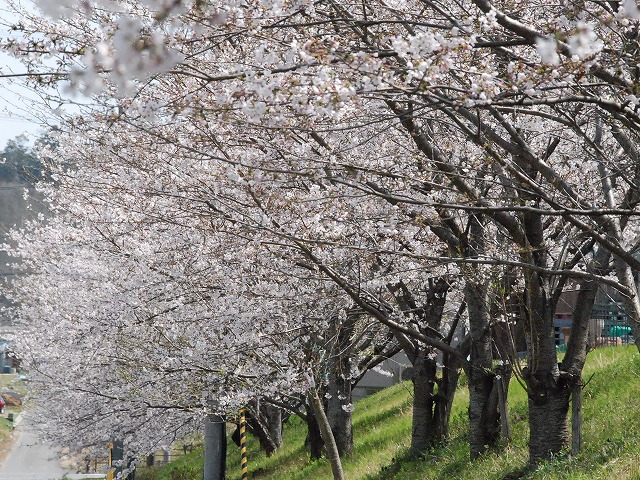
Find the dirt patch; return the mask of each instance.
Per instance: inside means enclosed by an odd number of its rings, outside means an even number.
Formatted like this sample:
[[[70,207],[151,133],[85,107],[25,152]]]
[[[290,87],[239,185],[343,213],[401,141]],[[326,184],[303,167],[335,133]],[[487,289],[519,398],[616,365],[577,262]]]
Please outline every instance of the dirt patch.
[[[0,391],[0,395],[4,398],[7,406],[22,406],[22,396],[16,392],[10,391]]]

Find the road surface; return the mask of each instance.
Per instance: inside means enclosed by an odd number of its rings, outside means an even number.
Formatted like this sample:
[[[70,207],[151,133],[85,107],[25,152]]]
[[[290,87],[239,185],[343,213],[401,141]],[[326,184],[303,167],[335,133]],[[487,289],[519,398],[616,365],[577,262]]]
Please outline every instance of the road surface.
[[[50,446],[39,443],[35,434],[29,426],[29,419],[27,415],[17,427],[16,432],[18,438],[11,452],[0,468],[0,480],[61,480],[67,472],[61,468],[56,450]]]

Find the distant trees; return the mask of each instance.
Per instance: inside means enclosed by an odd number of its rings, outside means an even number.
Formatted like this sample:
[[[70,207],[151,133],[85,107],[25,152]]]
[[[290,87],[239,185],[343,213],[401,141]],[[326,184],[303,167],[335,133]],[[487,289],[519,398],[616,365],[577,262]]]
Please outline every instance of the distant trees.
[[[56,142],[53,137],[54,132],[43,135],[36,139],[33,145],[30,145],[26,136],[22,135],[8,141],[1,153],[2,163],[0,163],[0,181],[5,182],[18,181],[30,186],[46,178],[48,173],[48,164],[51,160],[50,156],[56,147]]]
[[[34,145],[29,145],[26,137],[20,136],[10,140],[0,154],[0,238],[3,243],[7,241],[8,232],[14,228],[22,228],[28,220],[35,218],[46,210],[39,195],[35,191],[34,184],[47,175],[46,159],[42,148],[53,140],[49,136],[44,136],[38,139]],[[0,254],[0,262],[4,265],[0,271],[5,282],[15,273],[5,249]],[[6,288],[1,288],[0,293],[1,304],[6,306],[8,301],[5,296]],[[11,322],[4,312],[2,316],[2,322]]]

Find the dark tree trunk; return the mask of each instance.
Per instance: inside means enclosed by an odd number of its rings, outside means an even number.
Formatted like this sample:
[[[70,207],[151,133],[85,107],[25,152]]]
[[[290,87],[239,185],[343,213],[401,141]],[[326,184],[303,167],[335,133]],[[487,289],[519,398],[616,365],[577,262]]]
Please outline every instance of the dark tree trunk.
[[[452,354],[443,353],[443,364],[442,377],[437,380],[438,389],[434,414],[436,425],[436,430],[443,441],[447,439],[449,434],[449,424],[451,413],[452,405],[455,395],[461,370],[461,363],[460,358]]]
[[[559,452],[568,445],[568,409],[570,394],[566,375],[562,375],[558,364],[553,322],[557,298],[552,293],[551,280],[549,276],[541,272],[525,269],[525,299],[523,317],[527,327],[528,347],[528,365],[522,372],[528,388],[530,433],[529,445],[530,463],[535,464]],[[547,268],[549,263],[548,248],[544,240],[544,228],[541,215],[535,212],[523,212],[523,220],[527,243],[521,253],[523,261],[541,268]],[[537,201],[525,192],[522,199],[529,201]]]
[[[442,376],[438,377],[438,371],[435,350],[428,348],[410,348],[406,340],[400,342],[405,344],[404,349],[412,364],[413,370],[411,379],[413,384],[413,403],[411,449],[413,453],[419,455],[436,445],[444,443],[448,437],[451,408],[456,389],[461,367],[461,362],[459,357],[455,355],[444,354]]]
[[[571,332],[567,347],[567,351],[561,365],[561,370],[577,378],[579,381],[586,358],[588,348],[588,340],[589,322],[592,317],[594,303],[599,289],[599,285],[596,281],[588,280],[581,280],[575,306],[572,313],[572,319]],[[608,271],[608,265],[610,261],[611,254],[602,247],[598,247],[593,258],[587,265],[587,271],[599,275],[605,275]]]
[[[278,407],[267,404],[263,404],[262,409],[267,421],[268,431],[272,441],[276,449],[282,445],[283,438],[282,437],[282,410]]]
[[[568,428],[568,411],[571,388],[566,375],[561,375],[560,371],[557,367],[544,369],[539,366],[533,375],[527,371],[525,376],[529,390],[529,411],[530,433],[529,447],[530,455],[530,463],[535,464],[552,456],[568,446],[569,439]],[[538,347],[543,346],[538,343]]]
[[[345,380],[344,375],[341,371],[334,370],[330,375],[328,389],[329,397],[327,403],[327,415],[335,440],[340,457],[352,451],[353,447],[352,419],[351,406],[351,384],[350,380]],[[343,363],[347,360],[343,358]]]
[[[413,365],[413,404],[411,449],[414,454],[421,454],[436,445],[445,442],[448,434],[451,407],[460,371],[460,358],[455,356],[442,353],[443,365],[442,377],[438,375],[437,357],[435,349],[414,341],[397,330],[394,334],[399,344]],[[403,311],[408,312],[415,312],[419,321],[417,327],[422,335],[431,336],[435,333],[443,338],[439,333],[447,294],[450,286],[448,277],[428,278],[427,300],[419,309],[416,299],[403,281],[388,287]],[[444,342],[449,345],[456,329],[452,326],[452,330]]]
[[[529,398],[529,413],[530,435],[529,448],[530,462],[534,464],[551,457],[569,445],[568,412],[571,389],[561,383],[556,389],[547,392],[545,403],[537,403],[535,398]]]
[[[499,438],[500,427],[497,397],[497,393],[494,388],[494,377],[493,375],[472,367],[469,382],[469,391],[470,395],[469,404],[470,439],[470,454],[472,459],[477,457],[496,443]]]
[[[467,370],[469,394],[470,454],[472,459],[477,457],[496,443],[500,436],[500,416],[498,408],[498,396],[494,386],[494,376],[492,372],[493,356],[493,349],[489,315],[488,288],[486,284],[476,283],[468,280],[465,290],[465,297],[468,307],[471,339],[471,367]]]
[[[282,443],[282,420],[281,409],[267,403],[254,400],[249,402],[246,414],[247,431],[256,437],[267,456],[271,456]],[[231,438],[239,447],[239,425]]]
[[[433,447],[444,443],[448,438],[451,409],[460,372],[460,360],[453,355],[443,355],[443,375],[438,377],[437,363],[433,350],[424,349],[414,357],[412,381],[414,385],[411,447],[413,454],[421,454]]]
[[[529,391],[529,408],[530,438],[529,443],[530,463],[535,464],[559,452],[569,444],[568,426],[568,410],[570,391],[566,375],[561,375],[557,359],[553,323],[554,305],[547,296],[548,284],[535,273],[529,272],[526,277],[527,304],[530,342],[528,366],[523,372]]]
[[[575,306],[572,313],[572,319],[571,330],[566,353],[562,363],[562,369],[566,371],[571,371],[580,374],[586,360],[588,341],[589,322],[592,316],[594,303],[599,287],[598,283],[594,281],[582,281],[580,285]],[[606,260],[607,262],[610,254],[606,254]]]
[[[327,415],[340,457],[353,451],[352,413],[352,385],[350,376],[351,372],[351,337],[356,319],[356,316],[349,316],[341,325],[336,319],[334,336],[335,341],[332,347],[329,363],[329,380],[327,389],[329,394],[327,404]]]
[[[304,444],[309,448],[311,460],[316,460],[322,458],[324,447],[324,441],[323,441],[319,426],[314,413],[310,405],[307,405],[306,409],[307,437]]]
[[[416,357],[413,363],[413,375],[412,379],[414,391],[413,394],[413,408],[412,425],[411,448],[414,453],[418,454],[426,451],[433,446],[438,441],[442,439],[438,434],[442,433],[437,431],[434,416],[434,387],[436,380],[436,367],[435,360],[427,358],[426,351],[422,350]]]
[[[474,459],[496,443],[500,436],[500,416],[498,408],[498,395],[494,385],[493,362],[493,345],[490,312],[489,290],[487,281],[483,280],[481,270],[469,267],[464,293],[468,311],[471,341],[471,365],[467,370],[469,394],[470,457]],[[469,257],[476,257],[485,252],[485,234],[482,215],[473,215],[469,217],[468,253]]]

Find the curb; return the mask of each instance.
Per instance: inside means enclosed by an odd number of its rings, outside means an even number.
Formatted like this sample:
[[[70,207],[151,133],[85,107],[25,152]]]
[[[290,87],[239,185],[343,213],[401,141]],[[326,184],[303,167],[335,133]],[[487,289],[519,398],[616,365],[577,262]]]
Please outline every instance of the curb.
[[[21,411],[14,419],[11,426],[14,430],[17,427],[22,420],[23,418],[23,414]]]

